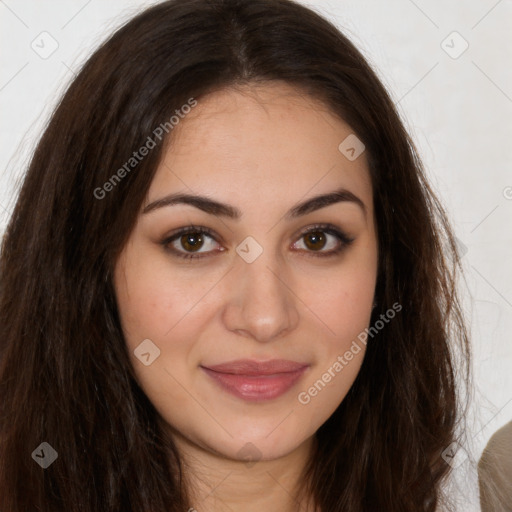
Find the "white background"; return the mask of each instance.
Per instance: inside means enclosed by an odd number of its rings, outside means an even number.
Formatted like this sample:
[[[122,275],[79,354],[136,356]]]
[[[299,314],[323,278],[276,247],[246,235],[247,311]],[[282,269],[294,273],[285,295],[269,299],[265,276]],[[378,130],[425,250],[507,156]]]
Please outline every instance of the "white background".
[[[472,331],[475,389],[467,450],[476,460],[492,433],[512,419],[512,173],[511,165],[512,147],[512,1],[400,0],[317,1],[307,3],[333,21],[364,52],[391,93],[407,126],[418,146],[434,187],[445,204],[460,242],[467,250],[463,260],[466,271],[465,304]],[[0,0],[0,231],[12,208],[16,190],[31,152],[55,103],[83,61],[110,32],[145,6],[155,3],[147,0],[45,0]],[[467,479],[466,489],[455,491],[461,512],[479,511],[474,467],[467,459],[455,472],[461,481]],[[58,42],[58,49],[47,59],[42,58],[30,47],[33,41],[40,44],[43,30]],[[452,58],[444,49],[456,56],[466,43],[452,31],[458,32],[470,47],[457,58]]]

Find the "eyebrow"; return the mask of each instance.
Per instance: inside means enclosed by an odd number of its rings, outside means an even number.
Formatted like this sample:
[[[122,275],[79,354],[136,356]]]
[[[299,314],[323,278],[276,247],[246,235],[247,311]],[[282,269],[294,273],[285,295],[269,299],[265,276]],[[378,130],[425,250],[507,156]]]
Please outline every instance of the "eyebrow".
[[[193,206],[209,214],[224,217],[235,220],[239,220],[242,216],[242,212],[237,208],[228,204],[222,203],[205,196],[178,193],[172,194],[157,200],[145,206],[142,213],[145,214],[163,207],[173,206],[179,204],[185,204]],[[291,208],[284,216],[287,220],[291,220],[331,205],[342,202],[349,202],[358,205],[366,218],[367,213],[365,204],[361,199],[347,189],[341,188],[332,192],[316,196],[302,202]]]

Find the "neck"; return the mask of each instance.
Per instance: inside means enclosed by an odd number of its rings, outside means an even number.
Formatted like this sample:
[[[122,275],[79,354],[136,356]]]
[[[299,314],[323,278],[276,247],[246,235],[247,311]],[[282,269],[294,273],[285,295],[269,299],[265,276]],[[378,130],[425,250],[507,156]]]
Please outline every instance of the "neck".
[[[262,460],[250,462],[229,459],[195,445],[187,439],[175,433],[173,439],[181,455],[183,463],[186,484],[192,507],[191,512],[195,510],[202,512],[226,512],[234,510],[242,510],[246,512],[297,512],[315,512],[312,496],[307,496],[299,501],[297,497],[299,489],[303,488],[302,475],[308,460],[314,447],[314,438],[309,438],[292,452],[280,458],[272,460]]]

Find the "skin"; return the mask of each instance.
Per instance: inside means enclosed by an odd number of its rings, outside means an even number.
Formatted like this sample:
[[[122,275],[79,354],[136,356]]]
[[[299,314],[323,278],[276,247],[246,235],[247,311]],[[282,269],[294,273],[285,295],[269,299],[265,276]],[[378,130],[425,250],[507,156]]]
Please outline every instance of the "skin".
[[[313,445],[314,434],[342,402],[359,371],[365,347],[305,405],[298,402],[298,394],[309,389],[348,350],[358,335],[369,325],[376,283],[378,250],[373,210],[372,188],[365,153],[350,162],[337,148],[353,130],[321,104],[286,84],[277,83],[218,91],[204,98],[176,127],[142,208],[172,193],[200,194],[240,209],[243,217],[237,220],[209,214],[191,205],[179,204],[142,211],[128,241],[115,266],[114,284],[126,343],[139,383],[161,415],[189,470],[186,475],[196,510],[297,511],[292,496]],[[308,363],[308,370],[288,392],[269,401],[251,403],[227,393],[199,367],[244,358],[262,361],[279,358]],[[364,202],[366,213],[353,201],[338,202],[291,220],[283,216],[298,202],[344,187]],[[180,236],[168,245],[183,253],[208,255],[197,259],[181,259],[160,244],[177,230],[192,224],[212,228],[215,238],[203,233],[203,245],[196,242],[196,250],[180,242]],[[326,242],[308,245],[302,231],[317,223],[331,223],[355,239],[342,252],[331,257],[318,257],[343,243],[321,230]],[[264,251],[254,262],[248,264],[235,250],[248,235],[254,238]],[[133,353],[144,339],[150,339],[160,350],[160,355],[147,367]],[[247,443],[252,443],[255,461],[251,462]]]

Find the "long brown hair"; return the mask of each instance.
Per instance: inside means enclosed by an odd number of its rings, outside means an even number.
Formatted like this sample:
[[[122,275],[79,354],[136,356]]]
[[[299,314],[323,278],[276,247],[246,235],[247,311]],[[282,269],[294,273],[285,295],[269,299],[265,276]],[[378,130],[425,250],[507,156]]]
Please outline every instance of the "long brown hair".
[[[159,415],[136,382],[121,329],[112,282],[113,267],[132,230],[164,149],[161,142],[105,194],[96,194],[169,117],[192,98],[199,102],[205,95],[224,88],[279,80],[291,84],[321,101],[349,125],[365,145],[371,173],[380,258],[373,322],[397,301],[404,309],[369,342],[361,370],[344,401],[317,433],[317,449],[304,474],[304,486],[324,512],[400,511],[433,512],[442,502],[441,484],[451,469],[440,453],[453,441],[461,409],[455,375],[468,379],[468,337],[456,290],[456,277],[460,266],[453,234],[445,213],[426,180],[420,160],[387,92],[358,49],[333,25],[306,7],[287,0],[169,0],[147,9],[116,31],[87,61],[62,98],[36,147],[6,233],[0,259],[0,508],[3,512],[184,511],[194,505],[188,501],[179,454],[164,432]],[[42,469],[31,455],[45,441],[59,454],[52,466]]]

